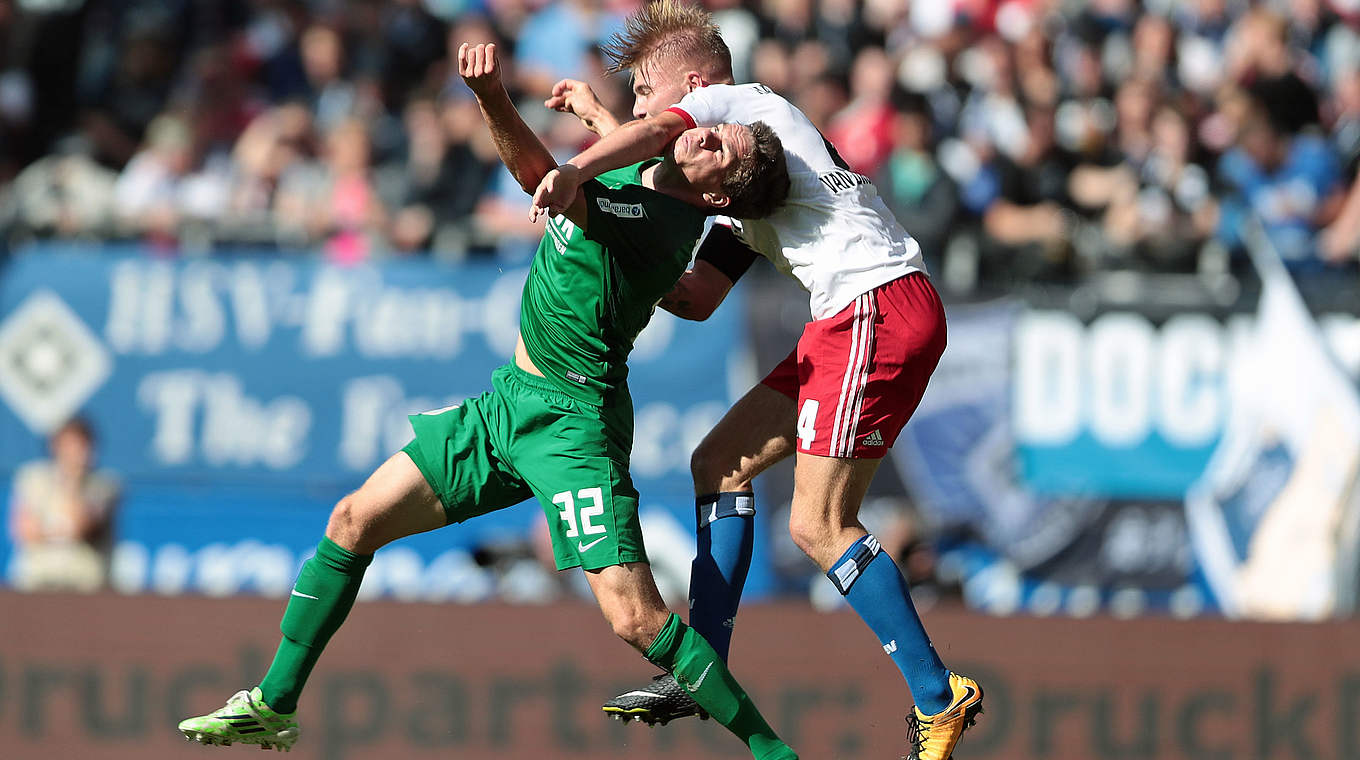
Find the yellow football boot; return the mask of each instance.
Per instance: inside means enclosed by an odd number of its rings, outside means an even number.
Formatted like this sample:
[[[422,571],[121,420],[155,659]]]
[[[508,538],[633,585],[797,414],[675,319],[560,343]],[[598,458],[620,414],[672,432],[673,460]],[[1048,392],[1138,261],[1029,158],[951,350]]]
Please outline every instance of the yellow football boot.
[[[973,725],[977,716],[982,710],[983,691],[973,679],[950,672],[949,682],[953,696],[951,703],[940,713],[930,716],[924,715],[914,707],[911,715],[907,717],[910,751],[904,760],[948,760],[964,731]]]

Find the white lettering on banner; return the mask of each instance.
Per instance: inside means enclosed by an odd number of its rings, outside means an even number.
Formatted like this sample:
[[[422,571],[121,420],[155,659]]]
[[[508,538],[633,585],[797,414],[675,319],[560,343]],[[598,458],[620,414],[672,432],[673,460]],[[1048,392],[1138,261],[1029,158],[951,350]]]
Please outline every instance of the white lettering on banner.
[[[341,353],[345,346],[348,305],[351,298],[350,278],[337,269],[326,268],[321,270],[313,280],[307,299],[301,337],[302,349],[307,356],[333,356]]]
[[[408,397],[402,384],[397,378],[387,375],[375,375],[351,379],[344,384],[341,394],[341,430],[338,453],[341,464],[350,470],[366,473],[372,471],[385,457],[398,450],[411,439],[412,431],[407,415],[460,403],[467,395],[454,395],[434,399],[427,397]]]
[[[519,334],[519,322],[521,294],[527,274],[525,270],[508,272],[497,279],[487,291],[483,300],[473,311],[480,319],[469,319],[469,329],[481,329],[491,349],[501,355],[509,357],[513,355]]]
[[[156,354],[165,352],[169,346],[173,319],[173,295],[175,287],[174,269],[169,263],[125,260],[114,265],[110,278],[110,302],[104,334],[115,352],[127,354],[135,353]]]
[[[286,595],[292,586],[300,558],[285,546],[265,544],[254,540],[245,540],[234,544],[213,543],[191,552],[179,543],[164,543],[151,552],[145,544],[132,541],[120,541],[113,551],[110,570],[111,585],[122,593],[139,593],[153,591],[164,594],[179,594],[194,591],[220,597],[235,594],[249,587],[260,593],[273,596]]]
[[[303,557],[283,545],[247,540],[228,544],[220,541],[192,551],[174,541],[151,548],[139,541],[120,541],[114,549],[110,580],[114,588],[126,594],[153,592],[163,594],[204,593],[214,595],[232,595],[248,590],[278,598],[288,594]],[[405,600],[472,602],[486,601],[496,590],[495,575],[478,565],[467,552],[451,548],[428,560],[412,549],[395,545],[377,554],[363,579],[358,598],[396,597]]]
[[[1224,371],[1237,351],[1252,351],[1250,316],[1236,314],[1224,323],[1204,314],[1178,314],[1158,328],[1143,316],[1130,312],[1110,312],[1086,326],[1065,311],[1032,311],[1022,316],[1015,333],[1014,417],[1017,440],[1024,445],[1065,446],[1086,431],[1101,445],[1113,448],[1137,446],[1155,431],[1172,446],[1187,448],[1208,446],[1220,434],[1225,408]],[[1343,361],[1360,350],[1360,320],[1348,315],[1330,315],[1324,321]],[[1344,351],[1349,343],[1355,344],[1351,353]]]
[[[1221,325],[1206,315],[1184,314],[1173,317],[1164,324],[1161,330],[1160,362],[1157,367],[1157,415],[1162,433],[1171,444],[1187,448],[1200,445],[1216,436],[1223,413],[1222,395],[1217,389],[1226,354]]]
[[[1111,447],[1123,447],[1135,445],[1146,438],[1151,427],[1151,388],[1155,331],[1146,319],[1138,315],[1118,312],[1102,315],[1091,324],[1088,334],[1089,417],[1092,432],[1098,440]]]
[[[667,402],[651,402],[640,407],[636,413],[634,445],[631,460],[631,470],[636,477],[657,478],[676,472],[688,474],[690,456],[696,446],[727,410],[723,402],[712,401],[700,403],[682,410]]]
[[[182,350],[194,353],[206,353],[221,345],[224,341],[226,330],[226,318],[223,304],[219,299],[215,280],[224,278],[222,265],[197,261],[185,265],[180,272],[178,294],[180,316],[175,334],[175,345]]]
[[[635,337],[634,348],[629,358],[630,362],[636,363],[656,360],[665,356],[670,346],[680,318],[662,310],[654,310],[652,318],[640,333]]]
[[[1084,326],[1072,315],[1062,312],[1031,312],[1023,315],[1016,328],[1015,353],[1014,416],[1017,440],[1040,445],[1056,445],[1068,442],[1079,435],[1083,410],[1080,396],[1084,384],[1080,359]]]
[[[445,360],[457,357],[468,339],[480,332],[493,354],[510,356],[518,335],[520,294],[527,271],[520,269],[501,274],[481,293],[466,297],[449,287],[398,287],[384,284],[379,268],[318,268],[309,280],[297,277],[301,269],[282,260],[270,263],[197,261],[178,266],[164,261],[123,260],[115,264],[110,275],[110,299],[104,334],[115,354],[156,356],[173,352],[209,353],[234,340],[249,352],[263,349],[281,328],[297,329],[298,354],[305,357],[335,357],[351,352],[367,359],[417,358]],[[642,362],[663,358],[672,341],[676,319],[660,313],[637,338],[633,361]]]
[[[196,261],[178,266],[169,262],[130,259],[117,262],[109,275],[110,300],[103,333],[116,354],[160,355],[176,351],[207,354],[233,339],[249,350],[261,350],[281,327],[298,329],[299,354],[309,357],[332,357],[350,352],[372,359],[409,358],[451,359],[458,355],[468,337],[482,331],[492,352],[508,356],[513,350],[518,332],[519,298],[527,270],[515,270],[499,275],[485,291],[466,298],[450,287],[400,287],[384,284],[379,268],[345,269],[321,267],[308,279],[299,279],[299,267],[279,260],[273,263]]]
[[[299,397],[283,395],[267,403],[248,396],[235,376],[225,373],[209,373],[192,370],[171,370],[147,374],[138,387],[138,403],[154,416],[154,431],[151,443],[151,456],[162,465],[184,465],[200,457],[205,463],[215,466],[247,466],[260,465],[279,470],[294,466],[304,456],[312,418],[310,407]]]
[[[232,267],[229,288],[231,312],[235,320],[236,336],[246,349],[257,350],[268,342],[273,326],[264,278],[258,265],[251,262],[242,262]],[[276,261],[270,268],[270,280],[291,289],[294,269]]]

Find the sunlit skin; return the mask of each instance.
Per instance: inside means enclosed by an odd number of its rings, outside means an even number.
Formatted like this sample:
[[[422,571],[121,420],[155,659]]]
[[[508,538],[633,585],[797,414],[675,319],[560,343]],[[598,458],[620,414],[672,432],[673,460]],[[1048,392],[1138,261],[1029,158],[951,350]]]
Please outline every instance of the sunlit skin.
[[[748,155],[754,148],[753,139],[749,129],[741,125],[727,123],[712,127],[699,127],[685,131],[674,141],[670,155],[692,186],[706,193],[720,192],[722,178],[739,162],[741,156]]]
[[[634,101],[632,115],[638,119],[653,116],[677,103],[692,90],[710,84],[731,84],[730,80],[712,82],[706,81],[697,71],[669,68],[653,60],[644,62],[633,71],[632,90]]]

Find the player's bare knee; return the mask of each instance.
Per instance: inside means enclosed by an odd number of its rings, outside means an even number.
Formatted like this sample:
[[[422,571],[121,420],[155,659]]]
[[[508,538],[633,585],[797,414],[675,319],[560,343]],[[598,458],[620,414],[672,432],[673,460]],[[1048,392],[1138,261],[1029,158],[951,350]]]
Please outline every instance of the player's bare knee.
[[[800,516],[792,513],[789,520],[789,533],[795,544],[806,554],[812,556],[822,540],[822,533],[825,526],[819,521]]]
[[[716,446],[706,437],[695,449],[691,455],[690,468],[693,480],[697,484],[715,484],[711,487],[716,487],[716,483],[721,480],[723,462]]]
[[[336,543],[347,548],[354,548],[364,543],[369,522],[365,517],[359,503],[353,493],[340,499],[332,511],[327,525],[326,536]]]

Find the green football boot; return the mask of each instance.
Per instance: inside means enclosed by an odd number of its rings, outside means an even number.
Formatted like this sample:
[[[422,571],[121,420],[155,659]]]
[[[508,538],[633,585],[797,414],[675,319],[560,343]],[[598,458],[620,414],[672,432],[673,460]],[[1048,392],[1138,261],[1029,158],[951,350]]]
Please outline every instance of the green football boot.
[[[294,713],[280,714],[263,702],[261,690],[257,687],[247,691],[239,691],[229,699],[225,706],[205,716],[188,718],[180,723],[178,728],[187,741],[196,741],[203,744],[229,746],[234,743],[255,744],[262,748],[289,751],[299,736],[299,728]]]

